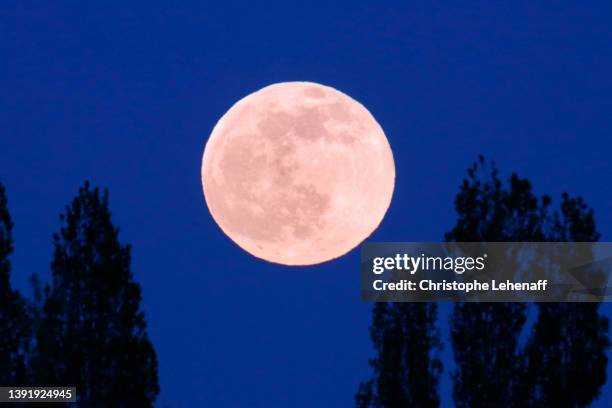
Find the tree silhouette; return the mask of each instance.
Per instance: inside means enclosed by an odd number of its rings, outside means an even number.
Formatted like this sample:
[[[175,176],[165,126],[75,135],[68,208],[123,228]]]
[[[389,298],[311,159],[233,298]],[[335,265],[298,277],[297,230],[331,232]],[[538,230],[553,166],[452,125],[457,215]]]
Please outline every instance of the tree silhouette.
[[[33,359],[35,381],[42,385],[75,385],[80,407],[150,407],[159,393],[156,354],[147,336],[144,313],[140,310],[141,294],[140,286],[134,282],[130,266],[130,246],[119,243],[118,230],[112,223],[107,191],[102,194],[85,183],[62,217],[62,230],[53,237],[55,250],[52,265],[52,284],[45,289],[44,305],[37,330],[36,349]]]
[[[437,390],[439,377],[442,369],[442,363],[436,355],[441,346],[438,329],[435,324],[437,315],[437,305],[433,303],[376,303],[373,312],[373,320],[370,333],[377,356],[369,361],[375,375],[372,379],[361,384],[355,399],[358,408],[375,407],[385,408],[416,407],[439,407],[439,399]]]
[[[0,386],[22,385],[27,382],[27,372],[25,367],[27,350],[29,342],[30,323],[26,303],[17,291],[12,289],[10,283],[10,276],[11,266],[9,257],[13,250],[12,228],[13,224],[8,208],[6,193],[4,186],[0,183]]]
[[[459,407],[518,406],[540,406],[571,407],[587,405],[597,397],[606,378],[608,338],[608,320],[598,313],[599,304],[545,303],[537,305],[537,320],[525,347],[520,348],[519,339],[527,317],[526,305],[518,303],[460,303],[455,305],[451,320],[451,336],[457,368],[453,374],[455,403]],[[551,210],[552,201],[549,196],[536,197],[528,180],[512,175],[507,186],[500,181],[494,163],[488,163],[481,157],[469,170],[455,201],[455,206],[459,217],[455,226],[446,236],[446,241],[516,241],[596,241],[599,237],[595,229],[593,213],[580,198],[571,198],[566,194],[562,195],[561,212]]]
[[[528,363],[524,379],[530,387],[530,402],[532,406],[575,407],[587,406],[599,396],[601,388],[606,380],[607,357],[606,352],[610,345],[608,335],[609,319],[598,314],[600,303],[540,303],[538,307],[539,317],[535,325],[533,334],[527,345],[525,353]],[[581,198],[571,199],[567,194],[563,194],[561,204],[561,213],[552,217],[550,239],[556,241],[596,241],[600,238],[595,226],[593,211],[587,207]]]

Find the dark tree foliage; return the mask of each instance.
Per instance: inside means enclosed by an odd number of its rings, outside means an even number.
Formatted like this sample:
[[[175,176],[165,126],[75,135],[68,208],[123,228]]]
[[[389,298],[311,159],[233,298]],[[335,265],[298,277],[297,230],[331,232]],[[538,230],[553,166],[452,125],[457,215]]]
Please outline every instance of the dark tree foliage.
[[[145,317],[139,306],[142,299],[140,286],[134,282],[130,266],[130,246],[119,243],[118,230],[112,223],[107,191],[102,194],[85,183],[62,217],[62,227],[59,234],[54,235],[54,258],[52,264],[52,283],[45,291],[44,304],[37,330],[37,346],[33,363],[36,383],[41,384],[76,386],[80,407],[151,407],[159,392],[156,354],[147,336]]]
[[[0,183],[0,386],[21,385],[27,384],[26,357],[29,341],[29,334],[30,325],[26,303],[19,293],[11,288],[10,281],[11,266],[9,257],[13,250],[12,229],[13,225],[8,208],[6,195],[4,186]]]
[[[458,407],[518,406],[573,407],[585,406],[597,398],[606,378],[608,338],[608,319],[599,314],[599,304],[545,303],[537,305],[537,318],[525,348],[519,347],[519,337],[527,319],[526,305],[518,303],[463,303],[455,305],[451,321],[451,336],[457,368],[453,374],[454,384],[453,396]],[[488,163],[481,157],[468,172],[454,203],[459,216],[456,226],[445,236],[448,241],[481,242],[596,241],[599,237],[595,227],[593,213],[580,198],[571,198],[566,194],[562,195],[560,212],[551,210],[551,200],[547,195],[539,198],[534,195],[529,181],[513,174],[507,186],[501,183],[494,163]]]
[[[532,406],[571,407],[583,407],[588,405],[600,395],[601,388],[606,381],[606,370],[608,361],[606,352],[610,344],[608,335],[609,319],[599,314],[599,303],[540,303],[538,308],[539,316],[525,351],[528,363],[525,376],[526,385],[530,387],[529,399]],[[592,209],[588,208],[581,198],[571,199],[567,194],[563,194],[561,204],[561,212],[552,218],[550,240],[559,241],[596,241],[600,238],[596,228]]]
[[[370,332],[377,356],[370,361],[375,376],[369,381],[362,383],[356,396],[357,408],[374,407],[378,408],[439,407],[438,382],[443,365],[436,355],[441,346],[438,330],[436,326],[437,305],[433,303],[376,303],[373,312],[373,320]]]

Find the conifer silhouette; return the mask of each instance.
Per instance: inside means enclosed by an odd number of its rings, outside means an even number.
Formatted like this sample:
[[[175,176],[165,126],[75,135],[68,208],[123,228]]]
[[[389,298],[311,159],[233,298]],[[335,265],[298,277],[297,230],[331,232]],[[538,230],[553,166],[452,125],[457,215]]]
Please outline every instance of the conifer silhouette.
[[[102,193],[85,183],[62,217],[62,228],[53,238],[55,250],[52,265],[52,283],[45,289],[44,304],[36,337],[37,346],[33,358],[33,370],[36,383],[48,385],[73,385],[77,387],[78,405],[82,407],[151,407],[159,392],[156,354],[147,334],[145,317],[140,307],[142,298],[140,286],[134,281],[130,266],[130,246],[119,243],[119,229],[112,224],[107,192]]]
[[[0,386],[23,385],[27,383],[26,354],[28,349],[30,330],[30,320],[27,311],[27,305],[25,301],[17,291],[12,289],[10,282],[11,265],[9,257],[13,251],[13,242],[12,233],[13,223],[8,208],[8,202],[4,186],[0,182]]]

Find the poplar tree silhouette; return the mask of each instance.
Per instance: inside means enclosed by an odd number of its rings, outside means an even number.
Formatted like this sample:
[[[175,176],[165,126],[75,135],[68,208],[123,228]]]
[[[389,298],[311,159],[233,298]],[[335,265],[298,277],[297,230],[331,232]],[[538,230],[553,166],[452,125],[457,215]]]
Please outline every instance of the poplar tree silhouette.
[[[606,371],[608,360],[606,352],[610,345],[608,334],[609,319],[599,314],[599,303],[540,303],[538,307],[539,317],[525,351],[528,363],[524,377],[529,394],[529,401],[531,406],[570,407],[584,407],[592,403],[600,394],[601,388],[606,381]],[[550,238],[555,241],[597,241],[600,235],[596,230],[593,211],[584,202],[581,198],[572,198],[563,193],[561,201],[561,212],[553,216]]]
[[[36,336],[36,349],[33,359],[35,381],[42,385],[73,385],[77,387],[78,407],[151,407],[159,392],[156,354],[147,334],[145,317],[139,306],[142,299],[140,286],[134,282],[130,266],[130,246],[121,244],[118,239],[119,230],[112,224],[107,191],[102,194],[86,182],[61,218],[63,228],[53,238],[55,250],[52,265],[52,284],[45,289],[44,305]]]
[[[369,361],[374,373],[373,378],[361,384],[355,398],[357,408],[375,407],[380,408],[429,407],[439,407],[438,386],[439,376],[442,369],[442,363],[436,355],[441,347],[439,332],[436,326],[437,308],[436,303],[376,303],[373,312],[373,321],[370,329],[370,333],[377,356]]]
[[[480,407],[499,406],[578,407],[587,405],[597,398],[606,379],[608,339],[608,319],[598,313],[599,304],[545,303],[536,305],[537,320],[524,348],[519,346],[519,337],[527,319],[526,305],[519,303],[460,303],[455,305],[451,320],[451,338],[457,367],[453,375],[454,385],[453,396],[457,407]],[[593,212],[580,198],[571,198],[566,194],[562,195],[560,211],[551,210],[552,199],[548,196],[536,197],[528,180],[512,175],[507,186],[501,183],[494,163],[489,163],[482,156],[469,170],[454,203],[459,217],[454,228],[446,234],[446,241],[533,241],[595,241],[600,237],[595,228]]]
[[[27,373],[25,365],[29,339],[30,322],[26,302],[17,291],[12,289],[10,283],[11,266],[9,257],[13,250],[12,228],[13,224],[8,208],[6,193],[4,186],[0,182],[0,386],[25,385],[27,381]]]

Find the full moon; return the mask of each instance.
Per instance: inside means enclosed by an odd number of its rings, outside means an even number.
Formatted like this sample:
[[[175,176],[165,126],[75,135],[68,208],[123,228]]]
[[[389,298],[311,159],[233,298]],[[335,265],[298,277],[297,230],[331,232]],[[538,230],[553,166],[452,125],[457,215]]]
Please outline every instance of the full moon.
[[[365,240],[380,224],[391,202],[395,180],[395,166],[390,146],[381,127],[365,107],[347,95],[330,87],[308,82],[287,82],[270,85],[241,99],[224,114],[213,129],[204,151],[201,173],[205,200],[213,218],[225,234],[244,250],[257,257],[271,262],[288,265],[308,265],[321,263],[342,256]]]

